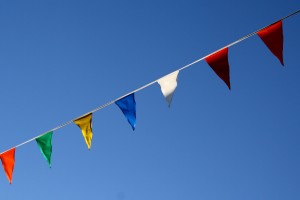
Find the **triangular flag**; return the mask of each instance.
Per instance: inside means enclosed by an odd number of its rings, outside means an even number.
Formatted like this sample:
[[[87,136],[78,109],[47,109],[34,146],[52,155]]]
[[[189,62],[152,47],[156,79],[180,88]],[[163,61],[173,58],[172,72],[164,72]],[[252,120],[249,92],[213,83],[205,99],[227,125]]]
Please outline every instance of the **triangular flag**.
[[[179,70],[176,71],[157,80],[157,83],[160,85],[161,89],[162,92],[165,98],[168,103],[169,108],[170,107],[172,100],[174,92],[177,86],[177,80],[179,72]]]
[[[135,130],[136,120],[136,104],[134,96],[134,93],[133,93],[129,95],[128,95],[117,101],[115,103],[121,110],[127,119],[131,126],[133,130]]]
[[[231,89],[230,82],[229,68],[228,55],[228,49],[227,47],[223,49],[222,49],[215,53],[205,58],[206,61],[218,76],[225,82],[229,89]]]
[[[0,158],[2,162],[3,167],[7,177],[11,185],[12,181],[12,177],[14,168],[15,158],[15,152],[16,148],[15,147],[11,149],[1,154],[0,153]]]
[[[284,67],[283,56],[283,33],[282,22],[281,20],[265,28],[257,33],[257,34],[262,40],[269,49],[279,60]]]
[[[90,149],[92,140],[92,135],[93,137],[92,130],[92,113],[89,114],[84,116],[78,119],[74,120],[74,123],[82,130],[82,134],[85,140],[88,147],[88,149]]]
[[[48,162],[48,163],[51,168],[51,162],[52,146],[52,138],[53,132],[51,131],[37,138],[36,137],[36,141],[44,157]]]

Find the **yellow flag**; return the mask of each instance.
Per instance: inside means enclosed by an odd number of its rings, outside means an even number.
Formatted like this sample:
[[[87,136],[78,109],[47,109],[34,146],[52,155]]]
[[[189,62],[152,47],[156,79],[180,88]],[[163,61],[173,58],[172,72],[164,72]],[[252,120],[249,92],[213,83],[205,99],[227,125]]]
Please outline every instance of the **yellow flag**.
[[[74,120],[74,122],[77,126],[78,125],[82,132],[84,138],[88,147],[88,149],[90,149],[92,140],[92,135],[93,137],[92,130],[92,113],[89,114],[84,116],[78,119]]]

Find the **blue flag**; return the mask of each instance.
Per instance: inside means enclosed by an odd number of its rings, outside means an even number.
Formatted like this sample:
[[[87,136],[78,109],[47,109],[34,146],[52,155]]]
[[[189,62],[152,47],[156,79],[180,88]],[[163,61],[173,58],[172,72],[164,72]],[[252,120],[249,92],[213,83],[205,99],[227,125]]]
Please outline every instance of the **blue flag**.
[[[134,93],[133,93],[129,95],[115,102],[115,103],[121,110],[127,119],[131,126],[133,130],[135,130],[136,120],[136,104],[134,96]]]

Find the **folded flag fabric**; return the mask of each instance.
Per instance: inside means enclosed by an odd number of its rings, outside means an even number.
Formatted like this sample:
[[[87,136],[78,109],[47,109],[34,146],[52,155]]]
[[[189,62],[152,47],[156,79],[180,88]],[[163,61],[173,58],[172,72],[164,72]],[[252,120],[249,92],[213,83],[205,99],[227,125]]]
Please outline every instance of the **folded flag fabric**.
[[[83,136],[88,147],[89,150],[91,147],[93,133],[92,132],[92,113],[91,113],[75,120],[74,121],[75,124],[81,129],[82,133]]]
[[[283,67],[284,66],[283,57],[283,35],[282,20],[279,21],[259,31],[257,34],[273,54],[274,55],[279,59],[279,60]]]
[[[0,153],[0,158],[2,162],[3,167],[10,184],[12,183],[12,179],[14,167],[15,161],[15,152],[16,148],[15,147],[11,149],[1,154]]]
[[[136,104],[135,100],[134,93],[133,93],[129,95],[124,97],[114,103],[121,109],[121,110],[127,119],[133,130],[135,130],[136,122]]]
[[[53,132],[51,131],[37,138],[36,137],[36,141],[40,149],[40,150],[44,157],[47,161],[50,167],[51,167],[51,162],[52,146],[52,138]]]
[[[177,71],[176,71],[157,80],[157,83],[160,85],[161,89],[162,92],[167,102],[169,107],[170,107],[172,101],[173,95],[177,86],[177,82],[179,71],[178,69]]]
[[[228,48],[226,47],[209,56],[205,58],[206,61],[218,76],[225,82],[229,89],[231,89],[230,82],[229,61],[228,63]]]

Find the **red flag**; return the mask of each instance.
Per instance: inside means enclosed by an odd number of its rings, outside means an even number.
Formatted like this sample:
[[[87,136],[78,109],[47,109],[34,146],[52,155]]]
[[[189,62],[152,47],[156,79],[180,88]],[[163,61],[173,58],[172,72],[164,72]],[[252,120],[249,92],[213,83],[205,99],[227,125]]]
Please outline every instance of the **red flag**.
[[[205,58],[206,61],[218,76],[225,82],[229,89],[231,89],[230,82],[229,70],[228,55],[228,49],[227,47]]]
[[[15,152],[16,148],[15,147],[11,149],[1,154],[0,153],[0,158],[2,162],[3,167],[7,177],[11,185],[12,181],[12,176],[14,168],[15,158]]]
[[[284,67],[283,56],[283,35],[282,22],[281,20],[269,26],[264,29],[259,31],[257,34],[262,40],[269,49],[279,60]]]

